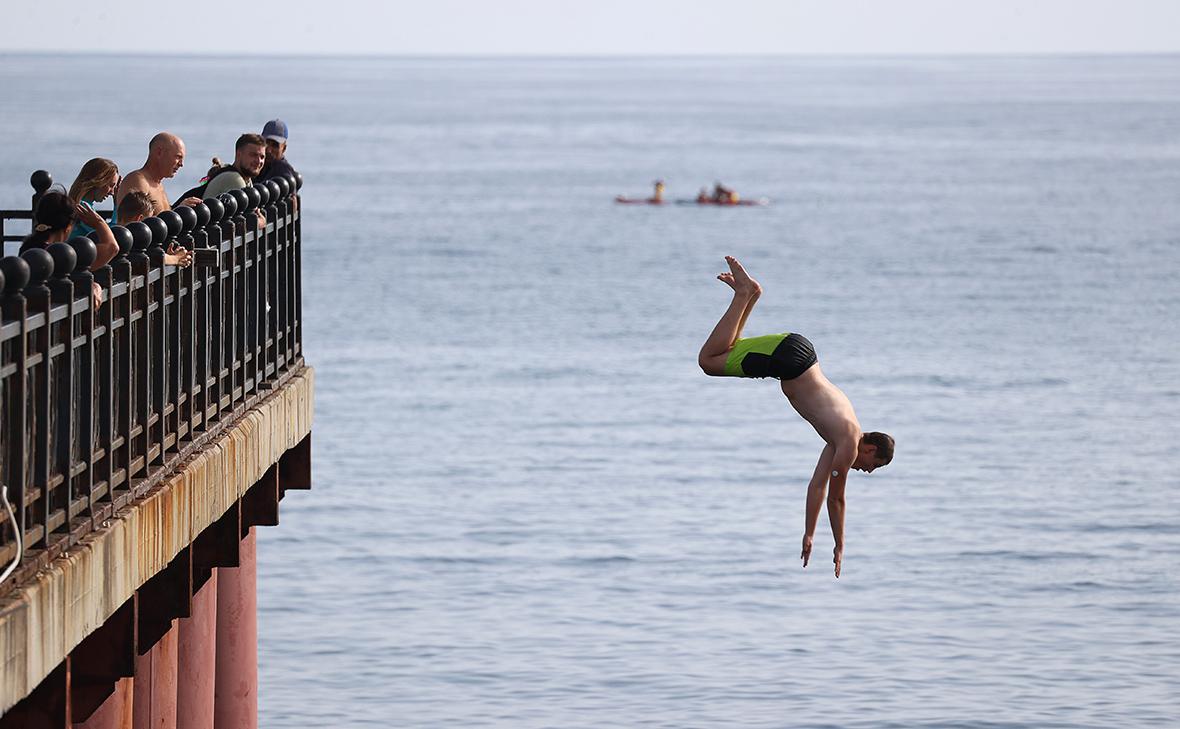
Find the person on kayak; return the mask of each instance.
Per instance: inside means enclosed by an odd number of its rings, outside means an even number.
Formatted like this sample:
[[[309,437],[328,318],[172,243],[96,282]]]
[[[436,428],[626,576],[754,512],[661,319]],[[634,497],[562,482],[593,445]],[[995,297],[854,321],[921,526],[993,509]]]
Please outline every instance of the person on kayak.
[[[808,564],[819,514],[826,500],[834,543],[835,577],[840,577],[844,545],[845,487],[849,470],[859,470],[869,473],[891,462],[894,452],[894,439],[885,433],[863,432],[849,398],[823,375],[812,343],[807,338],[795,332],[741,339],[741,332],[761,292],[761,287],[734,257],[725,256],[730,270],[716,277],[733,290],[733,300],[699,352],[698,365],[709,376],[771,377],[779,380],[782,391],[796,411],[811,424],[825,442],[808,488],[801,558],[805,568]]]
[[[656,179],[654,183],[653,197],[649,199],[649,202],[656,204],[661,204],[664,202],[663,197],[665,187],[663,179]]]
[[[724,186],[719,182],[716,182],[713,190],[712,202],[719,204],[737,204],[739,200],[738,194],[734,191]]]

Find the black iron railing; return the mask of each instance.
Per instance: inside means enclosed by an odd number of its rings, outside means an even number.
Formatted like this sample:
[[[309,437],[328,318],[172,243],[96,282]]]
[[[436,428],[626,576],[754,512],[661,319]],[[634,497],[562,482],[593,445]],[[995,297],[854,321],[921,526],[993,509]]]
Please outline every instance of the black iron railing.
[[[296,180],[282,179],[223,194],[198,206],[179,208],[138,223],[112,227],[121,252],[106,266],[90,272],[96,253],[92,242],[76,239],[0,260],[0,485],[6,486],[23,544],[20,555],[7,514],[0,505],[0,570],[19,558],[17,578],[41,567],[132,500],[148,492],[185,459],[303,366],[301,342],[301,243]],[[163,265],[165,249],[173,242],[194,251],[195,264],[187,269]],[[28,211],[0,211],[0,236],[4,222],[31,218]],[[99,284],[106,300],[96,309],[92,300],[93,283]],[[0,586],[1,593],[16,581],[11,577]]]

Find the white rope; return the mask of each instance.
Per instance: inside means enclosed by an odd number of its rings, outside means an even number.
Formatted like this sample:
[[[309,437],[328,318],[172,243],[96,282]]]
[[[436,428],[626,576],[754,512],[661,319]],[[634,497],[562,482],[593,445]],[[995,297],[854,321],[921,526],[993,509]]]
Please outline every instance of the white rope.
[[[22,537],[18,523],[7,497],[7,486],[0,486],[0,497],[11,521],[16,539],[16,553],[12,563],[0,576],[0,583],[9,577],[19,564],[21,559],[23,549],[22,542]]]

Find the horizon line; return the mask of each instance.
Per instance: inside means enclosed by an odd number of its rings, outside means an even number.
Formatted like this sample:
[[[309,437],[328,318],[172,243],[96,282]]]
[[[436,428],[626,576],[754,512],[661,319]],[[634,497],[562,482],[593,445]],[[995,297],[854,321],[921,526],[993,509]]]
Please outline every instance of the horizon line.
[[[0,49],[0,56],[57,57],[77,57],[94,56],[140,58],[144,57],[205,59],[264,58],[312,60],[447,60],[462,61],[485,60],[494,61],[517,60],[595,60],[599,61],[626,60],[819,59],[895,59],[976,58],[992,59],[1009,58],[1134,58],[1180,56],[1180,50],[1147,50],[1127,51],[1093,50],[987,51],[833,51],[811,52],[648,52],[599,52],[566,54],[546,52],[501,53],[497,52],[462,53],[444,52],[390,53],[344,51],[287,53],[239,51],[178,51],[162,52],[113,50],[105,49],[80,51],[73,49]]]

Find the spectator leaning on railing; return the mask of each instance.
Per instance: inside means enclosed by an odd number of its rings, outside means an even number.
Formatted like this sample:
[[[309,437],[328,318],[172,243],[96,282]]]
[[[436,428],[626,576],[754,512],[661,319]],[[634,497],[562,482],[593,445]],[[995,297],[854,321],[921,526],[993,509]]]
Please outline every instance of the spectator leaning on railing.
[[[235,145],[235,156],[234,163],[211,172],[203,191],[199,193],[203,199],[215,198],[227,191],[253,186],[253,181],[261,171],[266,157],[265,141],[260,135],[247,133],[240,136]],[[260,225],[265,225],[265,217],[261,210],[256,210]],[[199,188],[189,191],[195,193]]]
[[[266,123],[261,135],[264,139],[266,150],[266,159],[260,174],[256,177],[256,182],[263,182],[279,176],[294,178],[297,173],[285,155],[287,146],[288,130],[286,123],[279,119],[273,119]]]
[[[163,188],[163,180],[174,176],[183,165],[185,157],[185,145],[179,137],[167,132],[160,132],[149,142],[149,156],[141,168],[132,172],[123,180],[118,189],[116,203],[121,202],[124,196],[133,191],[145,192],[151,199],[155,213],[173,209]],[[200,202],[200,198],[188,198],[180,200],[177,205],[193,205]]]
[[[52,191],[43,194],[37,203],[33,216],[33,232],[22,240],[21,252],[37,248],[45,248],[54,243],[66,241],[75,220],[79,219],[97,231],[96,242],[97,255],[90,269],[94,271],[107,264],[118,252],[119,248],[107,223],[92,209],[79,203],[74,203],[65,193]],[[94,307],[100,307],[102,302],[102,291],[96,282],[93,286]]]
[[[80,203],[94,210],[96,203],[101,202],[113,194],[118,187],[120,180],[118,166],[112,161],[105,158],[94,158],[84,164],[68,193],[70,199],[75,203]],[[86,236],[95,228],[79,220],[75,223],[67,237]],[[118,221],[117,214],[108,222],[114,226]]]
[[[119,204],[117,211],[118,218],[124,222],[124,224],[143,220],[154,213],[151,198],[145,193],[138,191],[128,193]],[[163,260],[164,264],[185,267],[191,265],[193,258],[193,253],[173,241],[166,250]]]

